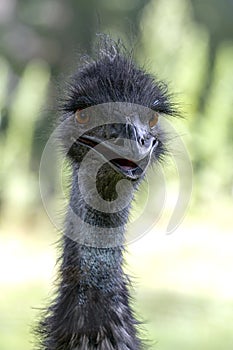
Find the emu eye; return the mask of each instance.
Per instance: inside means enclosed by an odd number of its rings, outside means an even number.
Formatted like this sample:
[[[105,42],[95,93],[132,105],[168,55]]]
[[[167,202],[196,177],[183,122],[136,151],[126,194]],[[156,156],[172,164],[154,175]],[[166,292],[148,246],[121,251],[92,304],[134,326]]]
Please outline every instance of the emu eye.
[[[150,118],[149,123],[150,128],[153,128],[158,122],[158,116],[159,116],[157,112],[155,112],[153,116]]]
[[[85,113],[85,112],[81,110],[77,110],[75,114],[75,117],[78,123],[81,124],[86,124],[88,123],[90,119],[89,115]]]

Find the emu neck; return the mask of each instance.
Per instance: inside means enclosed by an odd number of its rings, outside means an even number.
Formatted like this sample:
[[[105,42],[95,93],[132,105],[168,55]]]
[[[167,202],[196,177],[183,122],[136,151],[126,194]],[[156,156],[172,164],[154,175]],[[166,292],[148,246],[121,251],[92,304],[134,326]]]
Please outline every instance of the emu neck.
[[[94,289],[105,295],[117,295],[125,282],[122,267],[122,255],[124,240],[124,230],[128,219],[129,205],[132,199],[133,187],[130,187],[131,191],[123,196],[122,201],[117,198],[116,186],[119,179],[119,174],[115,173],[111,168],[107,169],[111,176],[105,177],[105,173],[95,179],[94,187],[90,171],[80,175],[83,177],[79,179],[80,173],[78,168],[74,166],[73,174],[72,178],[73,180],[71,192],[69,209],[67,215],[66,228],[64,242],[64,250],[62,271],[72,270],[76,272],[76,278],[73,274],[73,279],[65,282],[73,282],[78,284],[79,294],[78,296],[80,304],[88,300],[88,295],[87,290]],[[67,278],[66,271],[63,276],[66,281]]]
[[[124,243],[124,239],[125,225],[127,224],[129,211],[133,196],[134,188],[128,181],[124,180],[109,166],[109,169],[95,178],[92,177],[92,173],[90,169],[84,173],[80,173],[78,168],[74,167],[71,193],[69,207],[67,215],[66,231],[66,235],[80,245],[84,245],[89,247],[104,248],[117,248],[122,247]],[[105,173],[109,173],[108,177]]]
[[[111,206],[111,213],[102,210],[105,206],[95,209],[84,200],[84,190],[88,191],[88,180],[84,184],[84,188],[80,189],[80,184],[76,170],[74,168],[73,181],[70,202],[70,207],[67,218],[66,233],[64,240],[64,246],[63,261],[60,269],[62,280],[62,289],[60,297],[61,302],[60,309],[65,310],[69,321],[63,323],[70,325],[71,329],[65,329],[66,339],[73,339],[73,346],[67,349],[75,350],[78,343],[81,349],[89,349],[112,350],[116,349],[139,350],[141,346],[136,334],[136,323],[129,305],[128,285],[128,278],[122,270],[123,259],[124,227],[128,218],[129,205],[123,203],[115,202],[117,207]],[[101,188],[106,192],[100,193],[106,200],[115,199],[114,183],[110,184],[106,182]],[[89,191],[87,200],[96,205],[95,197],[91,197],[93,192]],[[112,198],[106,198],[108,195],[107,184],[113,194]],[[128,195],[131,201],[132,191]],[[114,177],[110,179],[114,181]]]
[[[124,229],[128,216],[129,206],[115,201],[116,207],[111,207],[112,212],[106,212],[104,203],[100,210],[92,208],[84,199],[85,194],[88,189],[88,181],[83,183],[85,188],[81,188],[76,169],[74,169],[71,194],[63,243],[62,261],[60,267],[60,284],[57,297],[49,310],[48,316],[41,325],[42,331],[45,335],[43,342],[45,350],[124,350],[141,350],[141,343],[137,336],[137,323],[129,306],[128,277],[124,273],[122,268],[123,260],[122,256],[124,239]],[[112,199],[108,197],[110,192],[105,188],[108,183],[106,178],[106,183],[99,186],[99,190],[105,190],[102,194],[106,203]],[[97,204],[95,198],[90,196],[95,192],[89,191],[87,201],[92,200],[93,205]],[[113,186],[109,184],[114,200],[116,197]],[[132,196],[133,189],[128,195]]]

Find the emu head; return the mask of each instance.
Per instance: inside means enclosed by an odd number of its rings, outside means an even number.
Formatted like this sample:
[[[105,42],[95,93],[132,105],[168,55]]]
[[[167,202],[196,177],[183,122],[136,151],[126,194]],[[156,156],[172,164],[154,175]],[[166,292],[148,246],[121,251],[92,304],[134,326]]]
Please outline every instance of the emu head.
[[[63,142],[67,147],[69,156],[75,167],[80,167],[87,154],[91,155],[91,162],[86,166],[87,173],[92,172],[90,163],[94,167],[98,167],[98,174],[100,191],[103,194],[107,185],[115,185],[119,179],[127,179],[136,184],[142,179],[148,166],[165,153],[165,144],[164,133],[160,126],[160,117],[165,114],[173,114],[173,106],[168,95],[166,86],[162,83],[157,81],[134,64],[131,56],[123,53],[124,49],[116,43],[108,42],[99,50],[97,59],[85,63],[73,76],[66,101],[63,107],[65,113],[62,118],[62,122],[70,118],[70,120],[62,131]]]

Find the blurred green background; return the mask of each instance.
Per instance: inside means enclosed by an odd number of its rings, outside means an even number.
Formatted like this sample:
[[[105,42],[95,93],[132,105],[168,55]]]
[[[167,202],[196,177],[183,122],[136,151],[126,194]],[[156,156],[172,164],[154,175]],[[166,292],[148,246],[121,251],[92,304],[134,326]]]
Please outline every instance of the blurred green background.
[[[127,257],[127,271],[135,277],[135,309],[146,321],[144,328],[146,337],[152,340],[152,349],[171,350],[176,349],[233,350],[233,200],[233,38],[233,0],[101,0],[97,1],[27,0],[0,0],[0,219],[0,350],[31,350],[35,342],[32,332],[40,311],[52,291],[51,285],[55,272],[56,249],[53,244],[58,238],[58,234],[46,214],[40,198],[38,175],[41,155],[56,115],[55,111],[57,92],[74,69],[80,52],[90,52],[98,32],[110,33],[114,38],[120,37],[128,47],[135,47],[135,60],[167,82],[179,101],[186,119],[175,123],[189,151],[193,166],[193,190],[191,202],[184,221],[171,236],[164,233],[174,203],[175,189],[172,167],[168,166],[167,203],[162,216],[156,226],[145,237],[130,245]],[[53,185],[49,189],[49,197],[53,201],[54,189]],[[154,215],[152,211],[143,215]]]

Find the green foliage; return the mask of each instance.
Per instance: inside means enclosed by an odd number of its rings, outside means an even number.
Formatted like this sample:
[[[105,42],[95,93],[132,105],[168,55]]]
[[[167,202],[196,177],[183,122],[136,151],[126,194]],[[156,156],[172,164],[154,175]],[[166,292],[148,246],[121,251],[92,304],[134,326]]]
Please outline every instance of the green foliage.
[[[32,60],[26,67],[18,83],[11,96],[11,103],[8,109],[8,119],[7,128],[1,139],[0,147],[1,157],[1,172],[0,176],[2,185],[1,196],[3,202],[4,210],[17,212],[21,216],[27,208],[32,204],[37,192],[37,175],[33,174],[30,168],[32,145],[36,123],[40,115],[42,106],[45,104],[45,100],[49,77],[49,67],[45,62],[38,60]],[[6,61],[2,59],[1,69],[4,73],[1,82],[5,84],[0,89],[0,109],[4,110],[6,102],[6,90],[10,68]]]
[[[167,80],[172,82],[172,89],[177,94],[176,98],[182,107],[183,113],[187,118],[186,127],[181,128],[181,133],[186,135],[185,140],[193,161],[194,171],[194,194],[203,200],[214,199],[216,195],[229,198],[232,196],[233,176],[232,158],[233,148],[232,125],[233,90],[233,42],[224,42],[216,49],[215,56],[211,57],[208,31],[194,20],[191,4],[188,0],[161,0],[151,2],[146,8],[143,19],[142,45],[144,49],[138,54],[141,62],[146,56],[154,59],[150,64],[154,71]],[[209,65],[212,59],[213,64]]]
[[[197,143],[192,142],[192,148],[194,156],[194,164],[198,171],[198,177],[201,189],[204,193],[204,198],[211,199],[218,197],[223,193],[230,195],[231,193],[233,174],[232,160],[233,150],[232,125],[233,91],[233,45],[228,45],[224,44],[217,50],[213,73],[211,81],[211,85],[204,106],[203,115],[197,115],[192,125],[192,130],[195,132],[193,137]],[[211,193],[208,189],[210,185],[212,189]]]

